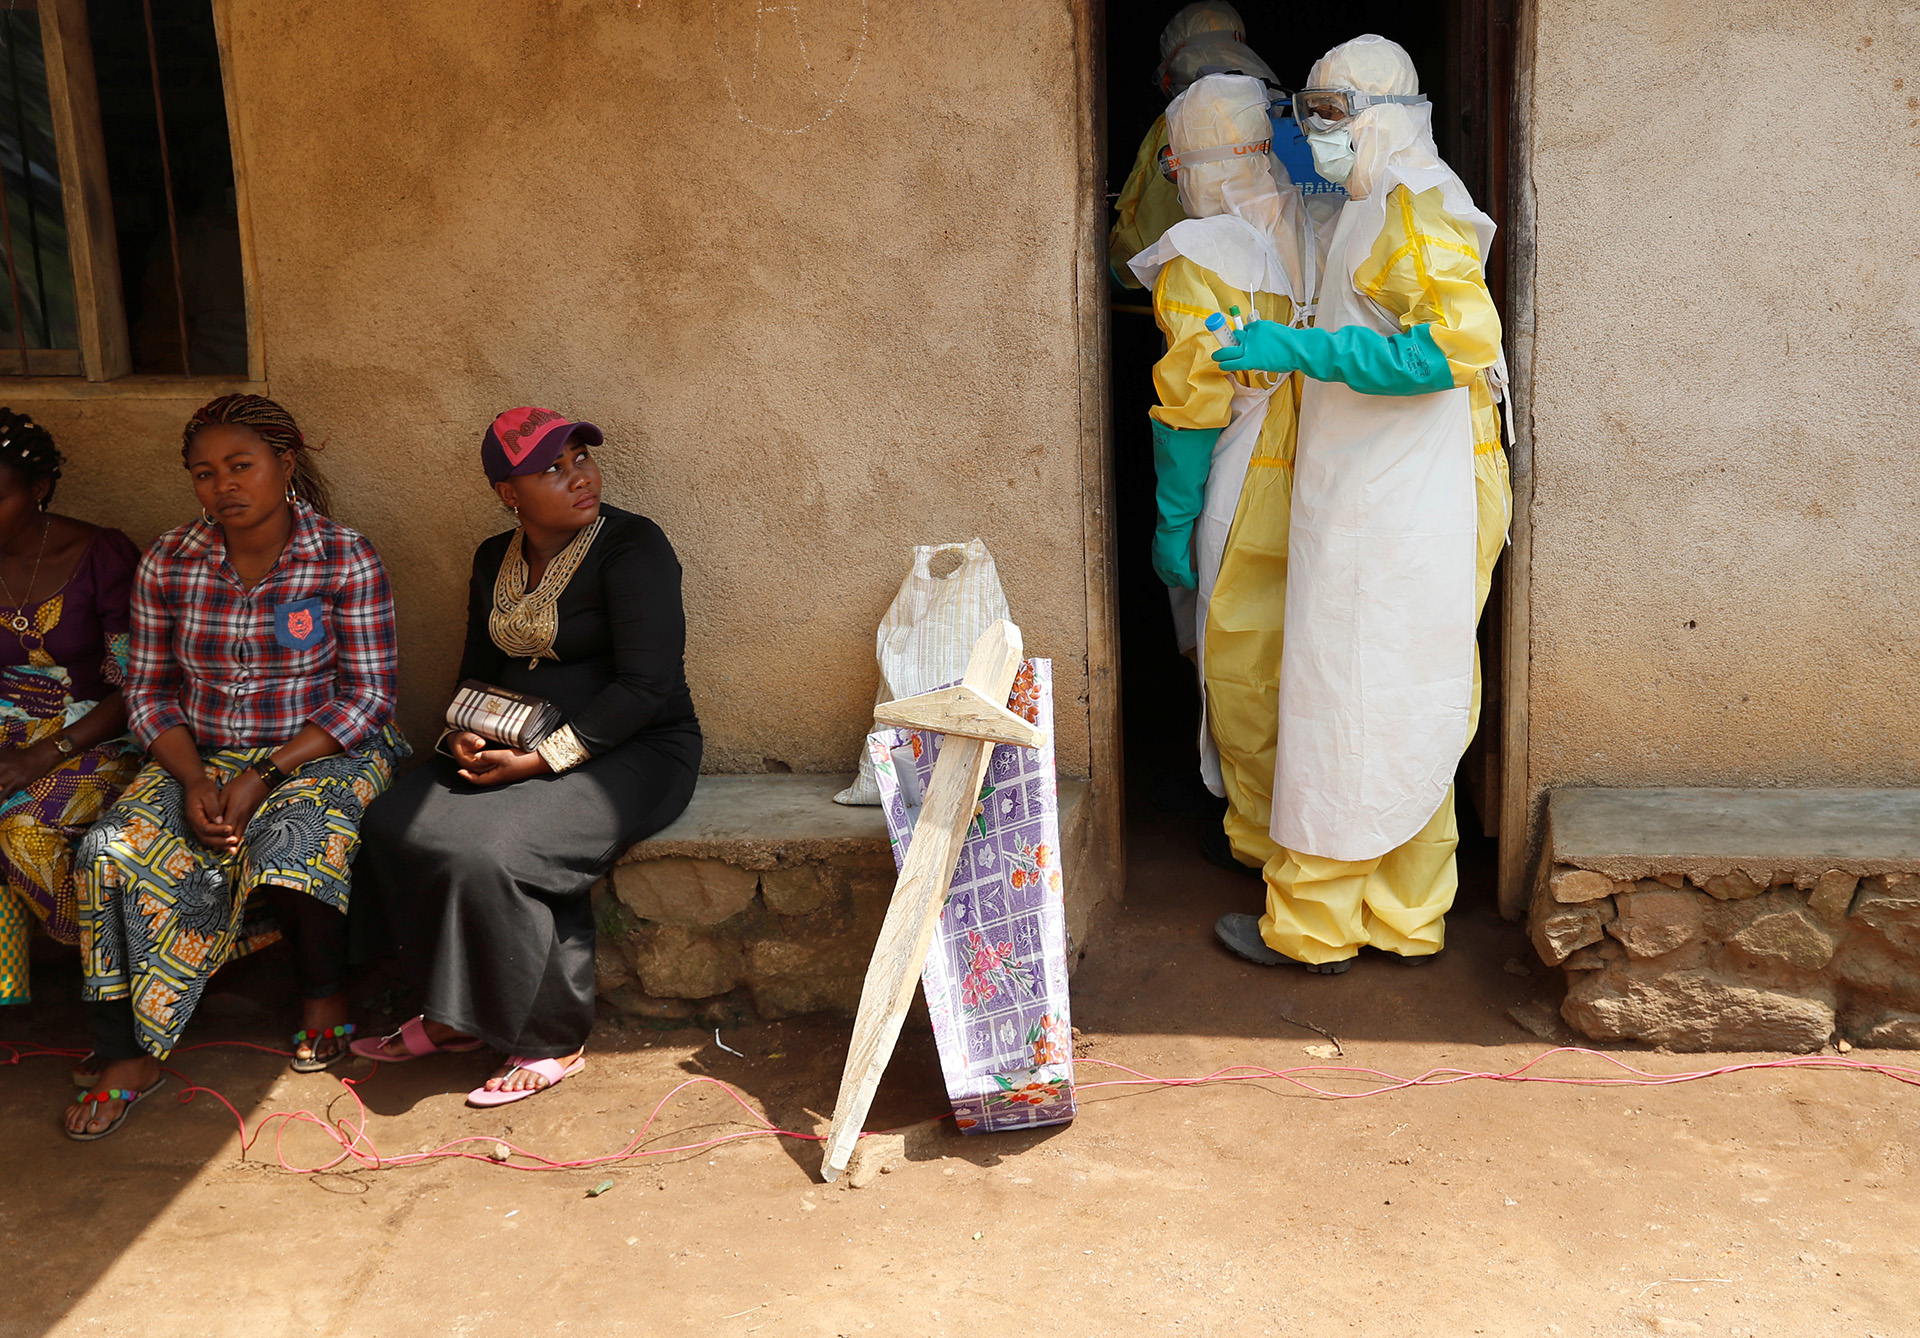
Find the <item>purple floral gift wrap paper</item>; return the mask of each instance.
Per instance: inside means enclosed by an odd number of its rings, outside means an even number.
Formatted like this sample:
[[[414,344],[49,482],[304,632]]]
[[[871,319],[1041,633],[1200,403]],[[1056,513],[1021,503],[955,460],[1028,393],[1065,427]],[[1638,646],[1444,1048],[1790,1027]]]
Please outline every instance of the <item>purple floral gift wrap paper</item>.
[[[1067,1122],[1077,1113],[1073,1082],[1050,660],[1031,659],[1019,671],[1007,706],[1046,732],[1047,741],[1038,748],[995,746],[975,816],[921,977],[957,1125],[968,1134]],[[897,867],[903,865],[942,739],[938,735],[889,727],[867,736]]]

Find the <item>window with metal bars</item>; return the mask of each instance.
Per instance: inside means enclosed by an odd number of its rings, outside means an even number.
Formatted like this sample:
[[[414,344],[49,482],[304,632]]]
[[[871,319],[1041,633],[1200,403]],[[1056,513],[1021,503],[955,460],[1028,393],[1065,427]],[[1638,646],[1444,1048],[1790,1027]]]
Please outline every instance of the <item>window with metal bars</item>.
[[[0,179],[6,195],[0,221],[6,288],[0,292],[0,374],[79,375],[100,381],[127,374],[244,375],[248,369],[247,310],[232,152],[212,0],[0,0]]]

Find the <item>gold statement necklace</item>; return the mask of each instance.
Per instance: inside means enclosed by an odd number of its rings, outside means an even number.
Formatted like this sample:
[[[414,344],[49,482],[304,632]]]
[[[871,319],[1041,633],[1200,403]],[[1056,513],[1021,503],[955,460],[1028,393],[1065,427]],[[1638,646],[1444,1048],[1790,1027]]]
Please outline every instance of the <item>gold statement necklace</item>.
[[[524,530],[515,531],[495,581],[489,625],[490,638],[502,651],[515,656],[527,656],[530,669],[542,658],[560,660],[552,646],[558,630],[557,604],[604,524],[604,517],[597,518],[573,539],[549,563],[537,588],[527,590],[529,570],[524,553]]]

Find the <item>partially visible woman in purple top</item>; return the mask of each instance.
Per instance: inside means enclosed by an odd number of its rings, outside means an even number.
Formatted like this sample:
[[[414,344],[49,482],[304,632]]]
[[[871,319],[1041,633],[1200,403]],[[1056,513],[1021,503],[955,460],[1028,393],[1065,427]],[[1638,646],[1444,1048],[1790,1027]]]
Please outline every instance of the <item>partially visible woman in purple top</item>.
[[[66,946],[78,943],[73,843],[111,805],[139,768],[141,751],[128,739],[121,687],[127,666],[130,592],[140,553],[124,534],[49,511],[64,461],[50,433],[27,416],[0,407],[0,1005],[30,1002],[29,945],[36,930]],[[91,1074],[98,1066],[82,1062],[76,1074]]]

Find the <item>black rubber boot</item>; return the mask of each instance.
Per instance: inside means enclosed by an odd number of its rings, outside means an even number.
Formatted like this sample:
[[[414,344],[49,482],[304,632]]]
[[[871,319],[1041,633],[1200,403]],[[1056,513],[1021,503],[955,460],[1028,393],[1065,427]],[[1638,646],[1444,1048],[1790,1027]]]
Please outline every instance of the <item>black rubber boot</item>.
[[[1203,835],[1200,843],[1203,856],[1209,863],[1223,869],[1257,878],[1263,878],[1263,870],[1259,867],[1246,864],[1239,860],[1233,851],[1231,842],[1223,830],[1214,827]]]
[[[1329,963],[1313,964],[1302,962],[1275,951],[1266,945],[1259,931],[1259,917],[1243,913],[1230,913],[1219,918],[1215,926],[1216,937],[1231,951],[1248,961],[1265,966],[1292,965],[1316,974],[1332,975],[1346,972],[1352,965],[1352,958]]]

